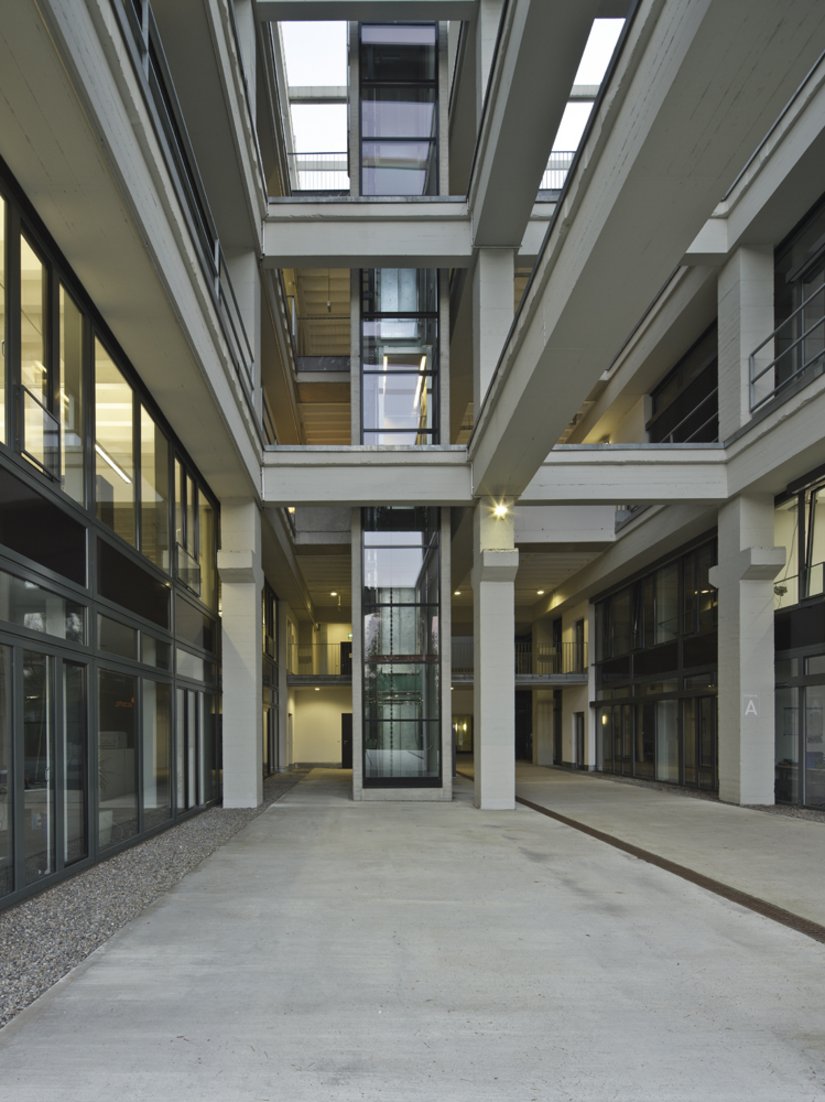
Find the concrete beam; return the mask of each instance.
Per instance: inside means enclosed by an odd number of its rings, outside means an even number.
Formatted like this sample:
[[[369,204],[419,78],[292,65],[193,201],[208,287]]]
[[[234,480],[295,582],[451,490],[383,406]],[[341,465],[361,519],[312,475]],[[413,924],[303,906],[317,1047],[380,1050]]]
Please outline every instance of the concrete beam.
[[[425,449],[401,446],[392,449],[367,446],[348,447],[279,447],[265,449],[262,474],[262,493],[264,505],[345,505],[357,507],[381,504],[414,505],[423,503],[442,506],[469,505],[472,500],[469,468],[464,447]]]
[[[556,132],[570,93],[575,75],[598,5],[596,0],[579,0],[574,4],[532,3],[528,0],[511,0],[505,10],[497,52],[493,65],[469,189],[474,243],[480,246],[518,246],[522,240]]]
[[[772,0],[732,0],[728,3],[671,4],[642,0],[609,89],[584,148],[580,170],[569,183],[563,213],[551,230],[529,292],[500,361],[470,445],[475,493],[519,496],[638,320],[657,294],[817,57],[825,31],[825,7],[813,0],[779,6]]]
[[[341,20],[346,21],[404,21],[469,20],[474,18],[477,7],[477,0],[256,0],[256,14],[261,21]]]
[[[469,216],[464,201],[387,201],[371,200],[314,201],[271,200],[263,230],[263,266],[268,267],[433,267],[448,268],[469,266],[472,258]]]
[[[711,445],[568,445],[555,447],[518,500],[524,505],[577,504],[655,504],[660,503],[713,504],[725,501],[729,493],[724,448]]]

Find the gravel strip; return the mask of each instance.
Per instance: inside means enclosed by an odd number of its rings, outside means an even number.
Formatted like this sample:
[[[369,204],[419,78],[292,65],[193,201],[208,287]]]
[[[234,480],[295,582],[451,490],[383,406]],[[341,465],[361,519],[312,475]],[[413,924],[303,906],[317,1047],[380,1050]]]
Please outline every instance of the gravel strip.
[[[0,1028],[110,938],[114,932],[137,916],[141,911],[178,882],[307,774],[306,770],[277,775],[265,782],[263,805],[252,809],[212,808],[0,913]]]

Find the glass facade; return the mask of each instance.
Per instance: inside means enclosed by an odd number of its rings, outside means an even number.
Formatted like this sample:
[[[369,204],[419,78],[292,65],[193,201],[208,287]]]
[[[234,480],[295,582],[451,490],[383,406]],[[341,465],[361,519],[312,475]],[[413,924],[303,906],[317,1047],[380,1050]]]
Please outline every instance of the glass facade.
[[[23,198],[14,198],[11,181],[0,204],[0,305],[4,330],[0,392],[4,412],[0,445],[0,904],[17,899],[62,874],[218,798],[220,794],[220,667],[217,560],[219,515],[215,499],[174,438],[92,305]]]
[[[436,24],[360,24],[361,194],[365,196],[429,196],[438,194],[438,36]]]
[[[669,783],[709,789],[716,788],[716,669],[717,663],[716,592],[708,581],[708,571],[716,560],[715,543],[708,540],[596,603],[597,739],[597,766],[600,770]]]
[[[364,750],[363,771],[364,786],[438,786],[441,782],[441,743],[439,601],[440,554],[438,509],[381,507],[363,510],[362,533],[363,589],[362,601]]]
[[[376,269],[362,272],[361,323],[362,399],[362,443],[381,445],[425,445],[438,443],[438,272],[426,269]]]

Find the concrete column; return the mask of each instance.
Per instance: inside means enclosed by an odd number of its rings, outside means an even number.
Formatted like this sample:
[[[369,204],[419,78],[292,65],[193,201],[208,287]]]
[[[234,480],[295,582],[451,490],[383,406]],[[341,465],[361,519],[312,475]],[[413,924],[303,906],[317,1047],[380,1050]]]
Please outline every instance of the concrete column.
[[[718,283],[718,368],[719,390],[719,438],[723,441],[750,419],[749,356],[774,331],[774,263],[772,249],[740,248],[733,253],[720,272]],[[767,376],[761,386],[762,391],[773,387]],[[773,360],[772,351],[766,348],[767,361]]]
[[[514,317],[514,277],[515,251],[508,248],[481,248],[477,251],[473,279],[473,399],[476,419]]]
[[[257,807],[262,801],[262,631],[261,598],[263,584],[260,514],[256,502],[221,503],[221,549],[217,555],[222,587],[223,703],[223,802],[225,807]]]
[[[476,100],[476,126],[480,126],[481,118],[494,56],[503,5],[503,0],[478,0],[475,42],[476,54],[477,93]]]
[[[514,585],[519,556],[514,544],[513,508],[503,517],[494,517],[492,501],[486,499],[477,505],[474,518],[474,562],[472,575],[474,599],[474,701],[475,735],[474,741],[475,805],[484,810],[510,810],[515,808],[515,710]]]
[[[784,549],[773,547],[774,507],[771,495],[751,495],[735,498],[720,509],[718,523],[718,564],[709,571],[709,582],[718,589],[718,752],[720,800],[739,804],[774,804],[774,642],[773,581],[784,562]]]

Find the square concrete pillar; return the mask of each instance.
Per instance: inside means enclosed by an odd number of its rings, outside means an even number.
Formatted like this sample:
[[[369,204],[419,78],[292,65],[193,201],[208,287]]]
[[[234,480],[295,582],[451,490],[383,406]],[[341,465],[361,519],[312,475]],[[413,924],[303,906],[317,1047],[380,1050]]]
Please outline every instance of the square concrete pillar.
[[[473,399],[476,420],[514,318],[514,275],[515,251],[507,248],[482,248],[477,250],[473,279]]]
[[[474,562],[472,574],[474,601],[474,741],[475,805],[484,810],[512,810],[515,806],[515,647],[514,582],[518,567],[519,554],[515,548],[512,510],[500,518],[493,515],[493,503],[483,500],[476,508],[474,520]]]
[[[728,260],[720,272],[718,283],[718,331],[719,439],[724,441],[750,420],[750,356],[774,331],[774,262],[772,249],[739,248]],[[773,386],[772,379],[767,376],[757,386],[757,397]],[[773,360],[772,343],[760,352],[759,362]]]
[[[720,508],[718,526],[718,564],[710,570],[710,581],[718,590],[718,756],[720,800],[739,804],[774,804],[774,632],[773,581],[784,562],[784,549],[773,547],[774,515],[773,499],[769,494],[737,497]]]
[[[262,617],[261,601],[263,582],[260,515],[256,502],[221,503],[221,549],[217,558],[221,580],[222,622],[223,731],[223,802],[225,807],[252,807],[260,805],[263,796],[262,763]]]

